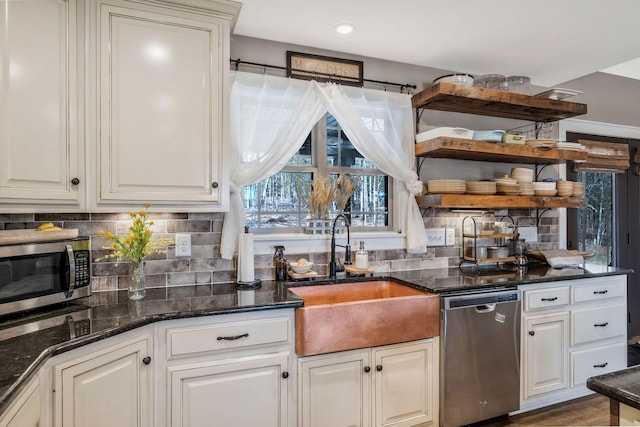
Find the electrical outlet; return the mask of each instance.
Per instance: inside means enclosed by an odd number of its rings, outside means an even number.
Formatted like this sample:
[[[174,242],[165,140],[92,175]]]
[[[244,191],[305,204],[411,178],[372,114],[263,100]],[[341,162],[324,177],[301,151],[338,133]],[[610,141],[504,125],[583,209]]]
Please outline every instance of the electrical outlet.
[[[537,227],[533,227],[532,226],[528,227],[518,227],[518,231],[520,234],[520,238],[526,239],[525,240],[525,242],[537,242],[538,238]]]
[[[455,244],[455,229],[453,228],[449,228],[445,229],[445,245],[448,246],[454,246]]]
[[[176,234],[175,241],[175,253],[176,257],[186,257],[191,256],[191,238],[190,234]]]
[[[427,246],[431,247],[438,246],[445,246],[445,229],[425,229],[427,240]]]

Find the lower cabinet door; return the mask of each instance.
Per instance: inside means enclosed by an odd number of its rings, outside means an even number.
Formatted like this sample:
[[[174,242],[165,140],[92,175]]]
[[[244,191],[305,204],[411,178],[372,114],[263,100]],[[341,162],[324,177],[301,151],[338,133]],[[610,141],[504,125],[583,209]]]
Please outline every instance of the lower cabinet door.
[[[234,361],[226,360],[168,367],[168,388],[170,396],[170,426],[175,427],[209,427],[213,426],[244,427],[287,427],[289,381],[296,381],[288,376],[289,357],[284,355],[248,360]]]
[[[411,345],[390,346],[374,350],[373,358],[375,362],[374,392],[375,398],[375,421],[373,425],[377,427],[389,426],[400,427],[406,427],[434,421],[434,401],[437,390],[437,385],[434,361],[434,342],[430,342]]]
[[[536,316],[525,318],[523,334],[524,344],[524,399],[540,394],[568,387],[568,362],[569,316],[567,312],[557,314]]]
[[[350,351],[300,359],[299,365],[298,398],[298,409],[299,427],[368,427],[370,423],[369,415],[370,411],[370,378],[373,372],[369,362],[370,358],[370,350]]]
[[[0,419],[0,427],[38,427],[40,424],[41,403],[40,394],[40,389],[37,374],[25,387],[16,400],[5,412],[5,413]]]
[[[146,427],[152,425],[151,408],[151,377],[149,364],[151,359],[146,359],[150,353],[150,337],[146,336],[141,338],[91,353],[83,352],[82,356],[54,366],[55,396],[55,427]]]

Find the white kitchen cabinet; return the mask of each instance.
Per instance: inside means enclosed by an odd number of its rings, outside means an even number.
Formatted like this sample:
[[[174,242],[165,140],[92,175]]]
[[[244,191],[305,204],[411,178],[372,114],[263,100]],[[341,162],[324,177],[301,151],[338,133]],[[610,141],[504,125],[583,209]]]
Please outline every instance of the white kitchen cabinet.
[[[210,426],[213,419],[220,426],[249,427],[259,426],[272,427],[295,427],[295,365],[292,361],[294,328],[293,308],[266,312],[240,313],[193,319],[185,319],[163,322],[156,326],[158,362],[156,366],[158,400],[155,426],[185,427]]]
[[[65,353],[52,362],[53,408],[54,427],[114,427],[152,427],[152,372],[150,367],[152,346],[151,332],[145,328],[141,328],[126,336],[117,336],[112,339],[96,343]]]
[[[198,208],[209,211],[227,209],[229,186],[225,161],[224,146],[228,139],[229,43],[231,23],[239,9],[239,4],[231,2],[187,2],[164,3],[158,2],[108,0],[93,0],[91,12],[90,48],[94,79],[91,84],[95,91],[91,109],[95,124],[90,130],[94,144],[96,198],[92,203],[99,209],[149,201],[158,207],[168,206]]]
[[[288,410],[288,375],[289,358],[287,354],[282,355],[277,354],[243,360],[206,362],[198,364],[176,365],[169,368],[170,405],[172,409],[170,427],[211,427],[212,419],[219,426],[249,427],[255,426],[268,427],[278,427],[287,426]]]
[[[324,355],[307,357],[299,360],[299,382],[298,387],[299,399],[298,424],[302,427],[365,426],[371,425],[370,417],[371,409],[371,378],[370,349],[335,353]]]
[[[524,346],[523,371],[524,375],[523,382],[524,399],[543,393],[568,387],[568,352],[569,318],[567,312],[547,315],[534,316],[525,318],[522,336],[524,340]]]
[[[24,388],[19,394],[16,399],[4,413],[0,420],[0,427],[38,427],[40,424],[41,404],[39,380],[36,375]]]
[[[429,340],[307,357],[299,359],[299,407],[298,422],[301,427],[367,426],[397,426],[438,425],[438,370],[439,338]]]
[[[586,386],[587,379],[592,376],[609,373],[626,367],[626,275],[578,279],[519,286],[523,292],[521,402],[520,412],[531,410],[573,399],[592,393]]]
[[[0,34],[0,51],[4,69],[0,76],[0,184],[0,201],[5,211],[54,211],[84,208],[86,181],[84,177],[84,149],[78,138],[81,130],[78,104],[78,65],[82,56],[78,54],[76,0],[0,0],[0,20],[2,27]]]

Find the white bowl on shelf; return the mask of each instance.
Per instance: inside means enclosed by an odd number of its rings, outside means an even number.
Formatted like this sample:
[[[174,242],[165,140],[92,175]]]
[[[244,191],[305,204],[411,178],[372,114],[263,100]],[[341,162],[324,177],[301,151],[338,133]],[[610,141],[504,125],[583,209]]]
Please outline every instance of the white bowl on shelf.
[[[532,182],[534,190],[556,190],[556,183],[554,182]]]

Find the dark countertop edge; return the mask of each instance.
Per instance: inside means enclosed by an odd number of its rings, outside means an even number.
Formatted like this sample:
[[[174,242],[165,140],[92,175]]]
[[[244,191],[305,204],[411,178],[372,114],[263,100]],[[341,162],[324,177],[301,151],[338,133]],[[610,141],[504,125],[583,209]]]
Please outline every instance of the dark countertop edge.
[[[592,377],[587,380],[587,388],[619,402],[640,410],[640,396],[634,393],[627,392],[617,387],[609,385],[600,377]],[[628,372],[636,371],[640,370],[640,367],[632,367],[613,373],[605,374],[608,378],[615,374],[616,375],[621,376]]]
[[[53,346],[43,351],[26,370],[0,397],[0,414],[4,413],[22,389],[47,360],[62,353],[159,321],[247,312],[302,307],[304,302],[300,299],[295,299],[290,301],[279,303],[207,310],[201,310],[190,312],[177,312],[144,316],[123,326],[119,326],[75,339],[68,342]],[[414,270],[403,272],[391,272],[369,277],[341,277],[335,281],[327,278],[309,282],[287,282],[286,287],[329,284],[336,284],[353,281],[390,280],[395,280],[413,288],[438,294],[451,291],[447,289],[434,289],[406,279],[401,276]],[[462,291],[508,287],[514,287],[520,285],[596,277],[612,276],[632,273],[633,269],[620,269],[576,275],[541,277],[527,280],[515,279],[489,286],[472,285],[456,289]],[[631,406],[640,405],[632,400],[629,400]]]
[[[415,288],[429,291],[429,292],[441,294],[453,292],[460,292],[478,290],[484,290],[502,288],[514,288],[521,285],[544,283],[580,279],[611,276],[627,275],[633,273],[634,269],[622,268],[612,268],[610,271],[592,272],[583,267],[584,274],[569,275],[563,276],[547,276],[531,278],[515,278],[506,280],[506,281],[480,285],[476,284],[470,284],[467,286],[461,285],[454,288],[437,289],[420,283],[422,279],[407,278],[402,276],[417,270],[411,270],[400,272],[395,275],[391,273],[387,276],[379,276],[372,278],[372,280],[389,279],[398,281]],[[463,273],[473,275],[472,271]],[[479,272],[478,277],[482,277]],[[415,280],[411,283],[409,280]]]
[[[286,302],[263,305],[255,305],[243,307],[187,312],[178,312],[163,314],[155,314],[142,317],[123,326],[120,326],[83,336],[67,342],[50,347],[42,352],[27,369],[0,397],[0,416],[12,404],[19,393],[23,388],[50,358],[89,344],[96,342],[154,323],[167,320],[212,316],[236,313],[241,313],[301,307],[303,303],[302,299]]]
[[[634,272],[632,269],[620,269],[615,271],[599,272],[589,272],[585,274],[580,275],[556,276],[547,276],[540,278],[524,280],[515,280],[511,281],[514,286],[540,283],[578,279],[610,276],[627,275]]]

